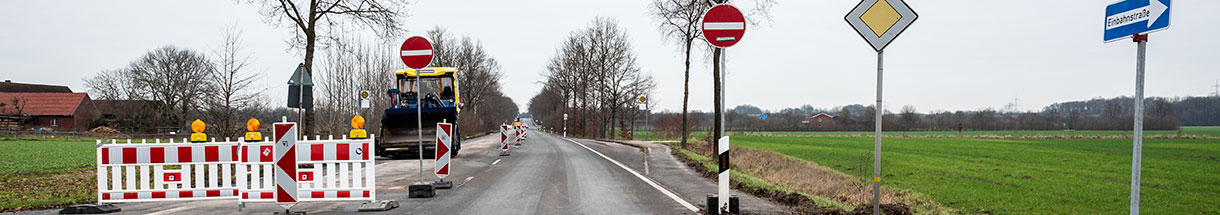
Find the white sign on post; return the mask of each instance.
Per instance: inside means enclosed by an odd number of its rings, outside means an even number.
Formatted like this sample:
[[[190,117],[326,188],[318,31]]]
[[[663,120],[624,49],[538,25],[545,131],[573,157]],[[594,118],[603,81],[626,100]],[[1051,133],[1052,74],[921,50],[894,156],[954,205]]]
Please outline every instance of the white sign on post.
[[[370,92],[366,90],[362,90],[359,94],[359,98],[360,108],[365,109],[370,108],[370,102],[369,100]]]

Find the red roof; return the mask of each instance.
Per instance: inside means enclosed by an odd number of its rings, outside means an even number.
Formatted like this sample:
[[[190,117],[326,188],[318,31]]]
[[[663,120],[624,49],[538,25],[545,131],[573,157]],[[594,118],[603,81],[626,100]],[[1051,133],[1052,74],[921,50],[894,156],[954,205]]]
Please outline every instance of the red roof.
[[[13,99],[18,99],[23,106],[22,114],[33,115],[44,115],[67,116],[74,115],[77,110],[90,97],[85,93],[0,93],[0,103],[4,103],[4,107],[0,107],[0,113],[7,114],[12,114],[16,113],[16,107],[13,103]]]

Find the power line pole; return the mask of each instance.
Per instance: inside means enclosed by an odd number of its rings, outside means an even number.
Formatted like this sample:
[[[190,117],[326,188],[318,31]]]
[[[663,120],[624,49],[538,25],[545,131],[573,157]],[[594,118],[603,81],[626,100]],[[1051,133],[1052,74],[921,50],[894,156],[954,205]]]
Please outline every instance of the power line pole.
[[[1217,84],[1215,85],[1213,85],[1213,87],[1215,90],[1215,92],[1211,95],[1215,96],[1220,97],[1220,80],[1217,80]]]

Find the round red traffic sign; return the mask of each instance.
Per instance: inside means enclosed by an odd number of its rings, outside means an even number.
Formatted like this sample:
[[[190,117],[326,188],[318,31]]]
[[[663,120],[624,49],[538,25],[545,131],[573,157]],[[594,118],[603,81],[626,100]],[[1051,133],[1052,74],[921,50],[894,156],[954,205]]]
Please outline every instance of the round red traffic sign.
[[[418,36],[413,36],[404,41],[401,47],[401,58],[404,64],[410,68],[415,69],[421,69],[427,67],[433,59],[433,48],[430,42],[425,38]]]
[[[702,29],[705,40],[710,44],[717,47],[726,48],[734,45],[740,41],[746,30],[746,23],[743,14],[736,8],[728,4],[719,4],[709,9],[704,15],[702,21]]]

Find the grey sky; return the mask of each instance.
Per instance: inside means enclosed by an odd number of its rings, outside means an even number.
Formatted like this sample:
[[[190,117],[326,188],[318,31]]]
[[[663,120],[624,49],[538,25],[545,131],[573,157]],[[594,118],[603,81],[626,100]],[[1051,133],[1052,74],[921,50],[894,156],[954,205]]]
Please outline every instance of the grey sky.
[[[999,108],[1019,97],[1021,109],[1037,109],[1054,102],[1134,94],[1135,45],[1128,40],[1107,44],[1101,43],[1104,6],[1115,1],[907,1],[921,17],[886,50],[885,98],[887,110],[910,104],[920,111]],[[0,9],[0,78],[24,82],[68,85],[77,91],[85,91],[82,79],[102,70],[121,68],[150,49],[169,44],[209,52],[221,41],[221,30],[230,24],[245,32],[243,40],[255,58],[252,68],[266,77],[258,83],[268,88],[269,99],[281,106],[285,80],[300,59],[301,52],[288,50],[289,30],[266,25],[253,6],[226,1],[17,1]],[[654,109],[681,110],[682,68],[678,45],[662,40],[652,18],[647,15],[648,0],[622,1],[571,1],[421,0],[410,6],[406,27],[415,35],[435,26],[443,26],[456,35],[469,35],[479,40],[503,64],[505,92],[523,107],[538,90],[546,61],[569,32],[585,27],[595,15],[616,18],[634,41],[641,68],[656,77],[659,86],[653,98]],[[824,108],[848,104],[872,104],[875,93],[875,53],[842,19],[857,2],[852,0],[828,1],[783,1],[773,9],[773,21],[749,28],[741,43],[728,50],[728,101],[731,106],[745,103],[772,110],[809,104]],[[1220,14],[1207,10],[1220,7],[1220,1],[1174,1],[1171,25],[1168,30],[1152,34],[1148,45],[1147,96],[1207,95],[1220,77],[1220,43],[1215,22]],[[691,109],[709,110],[712,102],[710,66],[703,60],[707,57],[701,51],[693,63]]]

